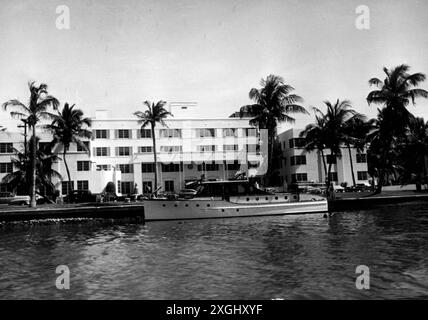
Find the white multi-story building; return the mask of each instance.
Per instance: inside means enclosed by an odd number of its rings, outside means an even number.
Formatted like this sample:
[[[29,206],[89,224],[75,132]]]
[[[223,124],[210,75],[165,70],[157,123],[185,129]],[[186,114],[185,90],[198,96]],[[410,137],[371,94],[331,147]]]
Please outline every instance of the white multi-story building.
[[[305,139],[298,137],[303,130],[294,128],[281,133],[278,137],[281,147],[283,158],[280,165],[280,172],[281,180],[287,184],[294,183],[305,185],[316,183],[325,183],[326,177],[321,153],[317,150],[310,152],[304,151]],[[365,150],[359,151],[351,147],[351,155],[347,148],[342,148],[341,157],[332,158],[329,150],[324,150],[325,163],[328,169],[330,161],[332,161],[331,180],[334,184],[338,185],[345,183],[349,186],[353,186],[353,181],[351,167],[351,157],[355,180],[356,183],[368,183],[367,162],[367,155]]]
[[[66,157],[74,190],[87,190],[97,193],[103,191],[109,181],[117,186],[117,192],[122,194],[139,193],[154,189],[154,170],[158,171],[158,185],[165,191],[178,191],[186,186],[186,182],[202,179],[230,179],[239,171],[245,171],[249,176],[263,174],[264,162],[260,150],[263,145],[259,130],[249,125],[249,119],[230,118],[222,119],[181,119],[169,118],[165,120],[166,127],[158,125],[155,129],[157,157],[158,167],[154,168],[154,159],[152,133],[150,127],[142,129],[136,118],[119,119],[110,117],[108,111],[96,111],[92,123],[93,139],[86,142],[89,153],[76,145],[71,146]],[[2,132],[0,136],[0,180],[13,169],[10,163],[13,152],[12,147],[23,149],[23,136],[19,133]],[[66,169],[63,161],[59,161],[54,167],[63,177],[60,189],[62,194],[66,194],[68,186]],[[41,143],[52,141],[52,137],[46,132],[40,132]],[[60,146],[56,151],[61,158],[62,151]],[[3,184],[1,187],[3,191],[8,187]]]

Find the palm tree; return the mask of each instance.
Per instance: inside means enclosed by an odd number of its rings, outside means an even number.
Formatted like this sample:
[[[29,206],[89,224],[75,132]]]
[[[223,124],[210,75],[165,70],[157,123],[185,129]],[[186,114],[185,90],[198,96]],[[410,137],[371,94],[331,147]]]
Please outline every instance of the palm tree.
[[[294,123],[295,119],[289,115],[292,113],[307,113],[306,109],[297,103],[304,101],[300,96],[291,93],[295,88],[285,83],[282,77],[274,75],[270,75],[265,79],[261,79],[260,83],[261,89],[252,88],[249,93],[249,98],[255,102],[255,104],[244,106],[240,108],[240,117],[252,117],[249,124],[260,127],[259,129],[268,129],[268,168],[266,176],[268,182],[273,171],[272,165],[273,161],[273,154],[274,144],[277,132],[278,123],[285,122]]]
[[[387,110],[383,115],[387,123],[392,123],[390,135],[403,136],[413,117],[413,115],[408,111],[407,106],[411,103],[415,106],[415,100],[420,97],[424,98],[428,98],[428,91],[418,88],[419,84],[426,80],[425,74],[419,73],[409,74],[410,66],[403,64],[392,69],[382,68],[387,77],[383,81],[378,78],[373,78],[369,80],[369,84],[378,88],[370,92],[367,97],[368,104],[376,104],[381,105]]]
[[[347,122],[355,117],[361,116],[356,111],[352,109],[351,103],[347,100],[340,101],[339,98],[334,105],[328,101],[324,102],[327,108],[326,113],[323,113],[319,108],[313,107],[316,119],[316,124],[311,124],[306,127],[302,134],[308,140],[318,135],[313,142],[313,148],[317,148],[319,150],[329,149],[331,158],[328,165],[326,180],[326,186],[329,187],[331,182],[331,172],[333,161],[331,160],[341,156],[341,148],[348,140],[348,138],[346,130]]]
[[[3,104],[3,108],[6,110],[11,107],[15,108],[17,110],[10,112],[12,117],[21,118],[25,118],[27,124],[32,132],[33,139],[31,139],[33,144],[32,149],[32,154],[30,155],[31,169],[31,189],[30,196],[31,200],[30,205],[32,208],[36,207],[36,173],[37,139],[35,139],[36,135],[36,126],[40,120],[47,119],[51,116],[47,111],[48,107],[53,107],[54,110],[58,107],[59,103],[55,97],[48,95],[48,86],[45,84],[41,84],[37,87],[33,81],[29,82],[30,98],[28,105],[26,105],[16,99],[7,101]]]
[[[30,159],[33,152],[32,148],[36,145],[31,141],[33,138],[32,136],[26,149],[27,153],[14,149],[14,152],[16,157],[11,159],[13,166],[16,170],[6,175],[2,180],[2,182],[8,184],[11,188],[19,193],[28,193],[31,186],[32,174],[32,165]],[[52,168],[53,163],[59,160],[58,156],[52,153],[49,145],[36,151],[36,186],[39,191],[42,187],[49,192],[48,194],[53,195],[55,188],[54,179],[61,180],[61,175]],[[37,136],[35,140],[40,140]]]
[[[91,127],[92,123],[91,119],[83,116],[83,111],[80,109],[75,109],[75,104],[70,107],[68,103],[65,103],[63,109],[56,114],[51,114],[52,122],[50,125],[44,126],[48,129],[52,131],[54,138],[53,143],[62,145],[63,149],[63,160],[66,168],[69,186],[72,188],[70,172],[66,159],[66,155],[71,144],[74,143],[80,146],[85,150],[88,151],[86,145],[82,142],[81,138],[92,139],[92,132],[86,128]],[[71,188],[67,188],[69,192],[72,191]]]
[[[166,126],[164,119],[170,115],[171,116],[173,115],[165,109],[166,101],[160,100],[156,104],[149,101],[144,101],[143,103],[148,109],[144,111],[137,111],[133,113],[138,119],[139,117],[138,123],[141,124],[141,129],[145,128],[150,124],[151,128],[152,138],[153,143],[154,163],[154,173],[155,185],[154,189],[155,195],[157,192],[157,184],[158,180],[157,173],[157,155],[156,146],[155,127],[157,123],[161,124],[162,126]]]

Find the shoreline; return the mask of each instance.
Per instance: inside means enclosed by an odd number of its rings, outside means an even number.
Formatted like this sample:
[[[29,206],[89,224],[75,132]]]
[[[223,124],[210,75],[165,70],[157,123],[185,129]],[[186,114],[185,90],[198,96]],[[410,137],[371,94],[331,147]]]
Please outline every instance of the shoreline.
[[[143,203],[88,203],[84,204],[76,204],[56,205],[48,206],[44,205],[36,208],[0,206],[0,224],[16,223],[23,222],[49,222],[81,221],[89,219],[112,220],[130,220],[143,223],[145,222],[144,207]],[[328,201],[329,212],[334,213],[344,211],[353,211],[373,208],[380,205],[421,201],[428,201],[428,193],[424,192],[403,191],[395,192],[390,192],[386,191],[378,195],[363,193],[346,194],[336,195],[336,199]]]

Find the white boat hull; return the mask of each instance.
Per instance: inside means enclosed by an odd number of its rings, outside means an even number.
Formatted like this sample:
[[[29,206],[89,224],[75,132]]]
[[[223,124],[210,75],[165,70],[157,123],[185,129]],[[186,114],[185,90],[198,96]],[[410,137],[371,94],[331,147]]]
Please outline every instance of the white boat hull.
[[[254,203],[251,201],[244,203],[240,201],[233,202],[224,200],[202,199],[192,199],[188,200],[150,200],[144,201],[145,221],[168,220],[196,219],[215,218],[244,217],[258,216],[277,215],[306,214],[328,212],[328,207],[327,200],[287,202],[279,202],[271,201],[267,203]]]

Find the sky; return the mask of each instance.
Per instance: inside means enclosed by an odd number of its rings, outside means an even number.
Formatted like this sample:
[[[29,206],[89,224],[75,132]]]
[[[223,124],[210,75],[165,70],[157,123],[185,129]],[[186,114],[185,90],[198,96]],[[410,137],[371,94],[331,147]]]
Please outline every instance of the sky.
[[[374,76],[384,78],[382,68],[407,63],[412,67],[411,71],[428,73],[428,18],[428,0],[348,0],[210,0],[149,0],[57,0],[0,0],[0,103],[16,97],[25,103],[28,99],[27,81],[32,80],[49,84],[50,93],[63,102],[74,103],[91,117],[97,109],[109,109],[113,117],[132,117],[132,112],[143,109],[143,100],[198,101],[198,108],[190,117],[225,118],[242,106],[251,103],[248,93],[251,88],[259,86],[260,79],[272,74],[282,76],[304,100],[303,104],[309,111],[311,106],[323,107],[323,100],[349,99],[356,110],[370,117],[376,116],[376,106],[368,106],[365,99],[370,89],[367,81]],[[370,28],[362,31],[356,27],[356,7],[366,5],[370,11]],[[56,28],[57,7],[65,4],[70,9],[70,29]],[[428,101],[418,100],[416,107],[410,107],[411,112],[428,120]],[[312,120],[313,116],[296,115],[295,127],[303,127]],[[7,112],[0,111],[1,125],[12,125]],[[421,86],[428,90],[428,81]]]

